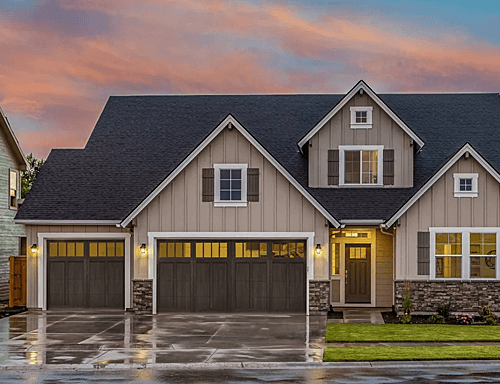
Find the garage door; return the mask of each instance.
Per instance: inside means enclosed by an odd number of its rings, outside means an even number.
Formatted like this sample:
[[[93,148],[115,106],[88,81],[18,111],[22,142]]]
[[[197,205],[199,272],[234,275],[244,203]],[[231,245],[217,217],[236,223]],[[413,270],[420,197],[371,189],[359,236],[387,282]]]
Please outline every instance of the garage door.
[[[157,253],[158,258],[158,311],[262,311],[305,312],[305,287],[306,276],[305,241],[300,240],[274,241],[192,241],[186,242],[159,240]]]
[[[78,241],[48,241],[48,266],[47,270],[48,288],[48,309],[61,308],[124,308],[124,241]]]

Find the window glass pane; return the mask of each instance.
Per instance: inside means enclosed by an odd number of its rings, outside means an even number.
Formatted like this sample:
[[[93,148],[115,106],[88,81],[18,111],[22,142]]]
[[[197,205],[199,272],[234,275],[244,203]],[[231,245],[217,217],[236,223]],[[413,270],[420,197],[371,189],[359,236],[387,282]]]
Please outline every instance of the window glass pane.
[[[115,242],[108,242],[107,245],[107,256],[110,257],[115,257]]]
[[[230,179],[230,171],[228,170],[221,169],[220,172],[220,177],[221,181],[223,179]]]
[[[447,256],[442,257],[436,257],[436,278],[461,278],[461,263],[462,257]]]
[[[99,257],[105,257],[106,255],[106,243],[104,242],[99,242]]]
[[[76,256],[79,257],[83,257],[84,255],[84,243],[82,242],[77,242],[76,245]]]
[[[272,256],[275,257],[279,257],[280,255],[280,244],[276,243],[273,243],[272,246]]]
[[[436,236],[436,247],[435,251],[436,255],[462,255],[462,233],[437,233]]]
[[[289,257],[292,258],[297,258],[296,247],[296,243],[290,243],[288,244],[289,250]]]
[[[167,243],[163,242],[160,242],[159,245],[158,257],[161,258],[166,258],[167,256]]]
[[[167,257],[169,258],[171,258],[175,257],[175,243],[169,242],[170,243],[166,243],[167,249]]]
[[[241,191],[232,191],[231,194],[231,200],[236,200],[234,201],[241,200]]]
[[[220,243],[220,257],[223,258],[227,258],[227,243]]]
[[[115,248],[115,252],[117,257],[124,257],[124,243],[122,242],[116,242]]]
[[[231,180],[231,189],[234,190],[241,190],[241,179],[236,179],[238,180]]]
[[[204,257],[206,258],[210,258],[211,256],[211,243],[204,243]]]
[[[73,242],[68,242],[67,245],[67,256],[70,257],[74,257],[75,255],[75,251],[76,251],[75,247],[75,243]]]
[[[58,244],[55,242],[51,242],[49,246],[49,255],[50,257],[54,257],[58,255],[57,254]]]
[[[376,184],[378,181],[378,174],[377,176],[378,168],[378,151],[362,151],[362,184]]]
[[[260,257],[267,257],[267,243],[260,243]]]
[[[496,257],[470,257],[470,268],[471,278],[496,278]]]
[[[191,243],[184,243],[184,257],[186,258],[190,258],[191,256]]]
[[[178,242],[176,243],[175,244],[175,257],[179,258],[183,257],[183,243]]]
[[[332,244],[332,275],[339,275],[340,261],[340,244],[338,243],[334,243],[336,244]]]
[[[17,172],[13,171],[10,171],[10,189],[16,191],[17,189]]]
[[[89,243],[89,256],[92,257],[96,257],[97,255],[97,244],[96,242],[93,242]]]
[[[345,159],[345,165],[344,182],[347,184],[360,184],[360,151],[344,151]]]
[[[239,258],[243,257],[243,243],[236,243],[235,246],[235,257]]]
[[[212,243],[212,258],[218,258],[219,256],[219,243]]]
[[[244,245],[244,257],[247,258],[251,257],[251,243],[245,242]]]
[[[229,190],[231,187],[231,181],[229,180],[221,180],[220,185],[221,190]]]
[[[496,233],[470,233],[470,255],[496,255]]]
[[[286,243],[282,244],[281,245],[281,250],[280,255],[284,257],[284,256],[288,256],[288,244]]]
[[[231,178],[234,179],[241,179],[241,169],[235,169],[231,170]]]
[[[59,242],[58,245],[58,256],[61,257],[66,257],[67,253],[66,242]]]
[[[229,192],[231,191],[222,191],[221,189],[220,194],[220,200],[230,200],[231,193]]]
[[[203,256],[203,243],[196,243],[196,257],[198,258],[202,258]]]

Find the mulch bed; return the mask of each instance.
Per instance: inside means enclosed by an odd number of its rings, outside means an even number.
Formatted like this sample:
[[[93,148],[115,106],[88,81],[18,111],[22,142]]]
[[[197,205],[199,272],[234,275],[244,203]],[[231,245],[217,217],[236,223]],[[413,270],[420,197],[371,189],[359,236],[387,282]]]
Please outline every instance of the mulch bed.
[[[397,313],[391,312],[382,312],[383,319],[386,324],[399,324],[399,319],[396,314]],[[428,320],[429,320],[430,316],[426,315],[412,315],[411,324],[430,324]],[[486,325],[482,321],[482,317],[475,317],[473,325]],[[454,317],[451,317],[446,320],[446,324],[452,325],[456,325],[456,321]]]
[[[343,312],[341,311],[329,311],[327,317],[329,319],[343,319]]]

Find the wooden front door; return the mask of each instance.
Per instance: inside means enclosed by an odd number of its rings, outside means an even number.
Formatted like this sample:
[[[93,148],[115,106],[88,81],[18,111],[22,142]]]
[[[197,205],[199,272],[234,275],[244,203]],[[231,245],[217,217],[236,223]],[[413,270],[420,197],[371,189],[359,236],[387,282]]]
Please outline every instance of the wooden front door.
[[[371,244],[345,244],[346,275],[345,273],[345,303],[371,303]]]

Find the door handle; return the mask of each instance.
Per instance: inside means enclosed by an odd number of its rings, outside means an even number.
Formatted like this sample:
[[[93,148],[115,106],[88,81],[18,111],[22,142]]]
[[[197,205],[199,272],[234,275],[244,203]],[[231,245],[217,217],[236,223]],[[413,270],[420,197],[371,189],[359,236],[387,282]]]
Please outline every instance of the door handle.
[[[345,273],[345,282],[347,285],[348,277],[348,271],[346,268]]]

